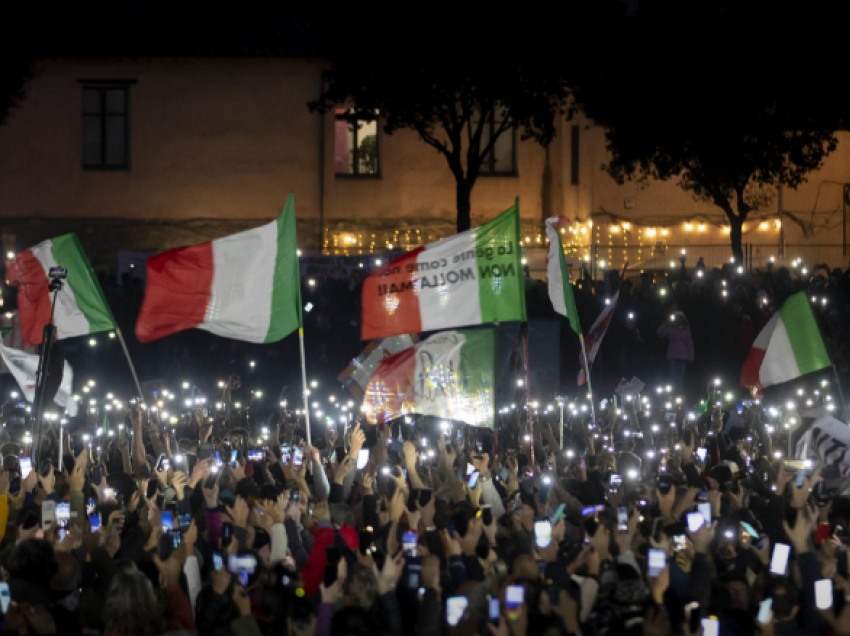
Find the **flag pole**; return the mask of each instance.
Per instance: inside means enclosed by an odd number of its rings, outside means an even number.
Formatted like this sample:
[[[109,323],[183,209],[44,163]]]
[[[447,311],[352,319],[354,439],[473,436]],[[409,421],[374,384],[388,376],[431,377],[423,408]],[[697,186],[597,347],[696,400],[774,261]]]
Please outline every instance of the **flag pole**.
[[[847,407],[845,401],[843,390],[839,376],[837,372],[837,368],[835,363],[833,363],[832,368],[834,373],[835,379],[838,389],[840,398],[842,403],[843,415],[844,419],[846,420],[848,416]]]
[[[591,378],[588,358],[587,356],[583,334],[579,334],[580,341],[583,357],[588,388],[590,398],[591,412],[594,423],[596,425],[595,409]]]
[[[120,343],[135,383],[137,390],[139,399],[144,401],[145,397],[140,386],[140,383],[135,369],[129,354],[129,352],[120,329],[116,327],[116,333]]]
[[[306,369],[306,362],[304,340],[304,332],[303,327],[299,327],[299,339],[301,363],[302,385],[302,389],[304,405],[305,422],[305,426],[308,446],[312,446],[311,439],[310,421],[309,412],[309,404]]]

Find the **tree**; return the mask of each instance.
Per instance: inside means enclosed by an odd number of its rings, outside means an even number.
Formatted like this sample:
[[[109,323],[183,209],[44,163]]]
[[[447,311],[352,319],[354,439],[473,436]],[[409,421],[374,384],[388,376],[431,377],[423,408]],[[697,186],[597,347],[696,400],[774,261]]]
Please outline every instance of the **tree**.
[[[809,77],[789,76],[789,67],[771,55],[783,43],[796,42],[792,53],[803,62],[808,25],[820,18],[799,4],[769,3],[758,0],[715,0],[711,2],[682,2],[678,0],[641,0],[635,12],[619,21],[613,51],[572,78],[576,97],[591,119],[605,127],[607,146],[611,156],[605,168],[618,182],[678,179],[678,185],[698,199],[711,202],[726,213],[734,258],[742,262],[742,226],[769,186],[798,187],[836,146],[835,131],[841,118],[835,106],[820,103],[818,96],[830,91],[815,85],[824,75],[817,69]]]
[[[555,136],[555,118],[566,111],[569,93],[563,79],[549,67],[550,59],[536,40],[540,30],[523,37],[502,11],[473,11],[466,17],[458,6],[449,19],[440,21],[439,32],[421,16],[415,21],[397,23],[379,30],[375,37],[363,38],[363,32],[349,24],[328,24],[333,36],[326,39],[335,43],[326,54],[329,64],[320,96],[308,105],[313,111],[326,112],[340,105],[350,106],[352,117],[372,117],[377,110],[385,134],[407,129],[415,131],[422,140],[444,156],[456,181],[457,231],[471,228],[471,192],[498,138],[520,128],[524,139],[533,139],[545,146]]]

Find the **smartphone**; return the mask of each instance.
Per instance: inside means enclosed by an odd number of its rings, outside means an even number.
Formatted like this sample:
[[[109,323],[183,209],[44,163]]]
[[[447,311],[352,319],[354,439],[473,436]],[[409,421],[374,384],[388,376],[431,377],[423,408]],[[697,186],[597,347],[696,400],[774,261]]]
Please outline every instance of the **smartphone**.
[[[656,578],[666,566],[666,553],[663,549],[650,548],[648,552],[648,570],[650,578]]]
[[[327,588],[331,587],[337,580],[338,576],[338,563],[331,563],[327,562],[324,567],[324,587]]]
[[[295,447],[293,451],[292,461],[294,465],[299,467],[303,465],[303,457],[304,451],[303,447]]]
[[[687,521],[688,529],[691,534],[695,533],[704,525],[705,521],[704,515],[700,512],[694,513],[688,513],[686,517]]]
[[[291,445],[283,445],[280,447],[281,455],[281,463],[286,466],[291,460]]]
[[[96,465],[93,467],[92,482],[93,484],[99,486],[101,482],[101,478],[102,478],[100,465]]]
[[[363,448],[359,450],[357,460],[356,466],[357,470],[361,470],[365,468],[369,461],[370,455],[370,449]]]
[[[757,540],[761,537],[756,530],[749,524],[747,522],[741,521],[740,523],[743,528],[747,533],[751,537],[756,540]]]
[[[719,621],[716,617],[712,616],[702,619],[703,636],[719,636]]]
[[[89,516],[90,526],[90,531],[93,533],[100,529],[102,525],[102,520],[100,514],[94,514]]]
[[[255,572],[257,564],[256,556],[252,554],[230,554],[228,557],[228,571],[237,576],[240,583],[243,587],[247,584],[249,576]]]
[[[618,474],[612,474],[610,478],[609,485],[609,491],[612,493],[617,493],[622,482],[622,476]]]
[[[760,603],[757,619],[760,624],[767,624],[771,621],[772,605],[773,598],[767,598]]]
[[[501,472],[500,473],[500,480],[506,483],[509,481],[510,474],[507,468],[502,468]]]
[[[795,484],[797,488],[802,488],[805,482],[807,476],[805,470],[799,470],[796,475]]]
[[[469,602],[467,597],[463,596],[454,596],[446,598],[446,619],[449,626],[453,627],[457,626],[465,613]]]
[[[88,499],[86,503],[86,512],[87,516],[90,516],[95,512],[96,508],[96,503],[94,499]]]
[[[416,557],[417,555],[418,536],[416,532],[412,531],[407,531],[403,533],[402,544],[403,550],[406,557]]]
[[[41,528],[45,533],[50,529],[55,521],[55,514],[56,502],[50,499],[43,501],[41,512]]]
[[[831,579],[823,579],[815,582],[815,589],[816,605],[819,610],[826,610],[832,608],[833,598],[833,583]]]
[[[4,582],[0,582],[0,610],[4,616],[7,613],[11,600],[10,592],[8,583]]]
[[[220,572],[223,567],[223,560],[222,555],[214,551],[212,555],[214,570]]]
[[[70,507],[70,503],[66,502],[58,502],[55,506],[55,520],[59,527],[65,529],[70,525],[71,512]]]
[[[223,464],[223,462],[220,454],[218,450],[213,450],[211,455],[213,459],[213,464],[218,467],[220,468]]]
[[[477,486],[480,474],[478,470],[474,470],[468,477],[468,488],[473,489]]]
[[[617,510],[617,528],[619,532],[628,532],[628,508],[625,506],[619,506]]]
[[[161,514],[161,526],[164,533],[170,532],[173,528],[173,514],[169,511],[163,511]]]
[[[550,545],[552,538],[552,526],[551,522],[547,520],[534,522],[535,544],[540,548],[545,548]]]
[[[233,533],[233,524],[228,522],[223,522],[221,528],[221,542],[222,548],[228,547],[232,541]]]
[[[418,500],[421,507],[428,505],[432,498],[433,493],[432,489],[424,488],[419,490],[419,498]]]
[[[669,478],[664,478],[659,480],[657,487],[659,493],[663,495],[667,495],[670,491],[672,484],[669,480]]]
[[[236,468],[238,464],[238,450],[232,450],[229,464],[231,468]]]
[[[29,475],[32,471],[32,459],[29,457],[21,457],[19,460],[19,464],[21,475],[21,481],[26,480]]]
[[[482,505],[480,509],[481,511],[481,516],[483,524],[487,526],[491,525],[493,521],[492,509],[491,505]]]
[[[501,611],[499,599],[491,597],[488,602],[488,617],[489,623],[495,626],[498,626],[500,619]]]
[[[706,458],[707,452],[707,448],[701,447],[700,447],[696,449],[696,453],[700,460],[700,461],[704,463]]]
[[[525,588],[519,584],[506,587],[505,602],[508,608],[514,610],[524,603],[524,598]]]
[[[680,551],[686,548],[686,541],[687,540],[686,535],[682,534],[677,535],[673,535],[673,543],[675,551]]]
[[[777,543],[774,546],[770,567],[770,572],[777,575],[782,576],[786,575],[788,562],[790,552],[790,546],[782,543]]]
[[[254,462],[261,461],[264,459],[265,455],[263,450],[249,450],[247,453],[247,460]]]
[[[699,513],[703,515],[706,525],[710,527],[712,520],[712,513],[711,504],[706,502],[707,503],[699,503],[697,507]]]
[[[178,514],[178,527],[181,533],[184,533],[190,529],[192,518],[191,513],[185,513],[181,514]]]

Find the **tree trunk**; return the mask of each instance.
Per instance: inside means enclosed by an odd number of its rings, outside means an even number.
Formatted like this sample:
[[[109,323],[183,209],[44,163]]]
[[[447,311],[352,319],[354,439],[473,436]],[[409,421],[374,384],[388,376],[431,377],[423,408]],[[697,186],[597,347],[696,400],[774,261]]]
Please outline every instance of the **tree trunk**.
[[[468,231],[471,227],[471,188],[466,179],[457,179],[457,190],[456,194],[457,214],[457,233]]]
[[[736,215],[728,215],[730,223],[730,237],[732,250],[736,265],[747,265],[744,261],[744,256],[742,246],[743,224],[743,219]]]

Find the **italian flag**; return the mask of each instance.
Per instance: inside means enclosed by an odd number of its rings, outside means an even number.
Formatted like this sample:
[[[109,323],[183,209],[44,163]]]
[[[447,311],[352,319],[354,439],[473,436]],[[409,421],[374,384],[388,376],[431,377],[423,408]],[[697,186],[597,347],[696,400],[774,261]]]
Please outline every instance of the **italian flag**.
[[[6,262],[7,283],[18,288],[17,299],[20,331],[25,348],[34,346],[42,342],[44,326],[49,322],[51,313],[52,295],[48,290],[49,285],[48,272],[53,267],[61,267],[68,270],[67,280],[56,296],[54,319],[58,340],[115,329],[117,325],[98,281],[76,235],[72,233],[45,241],[20,253]]]
[[[136,327],[136,335],[141,342],[149,342],[185,329],[200,328],[224,337],[258,343],[278,341],[301,326],[301,303],[294,200],[291,193],[278,220],[257,228],[191,247],[174,249],[147,259],[147,289]]]
[[[449,331],[435,334],[411,347],[382,360],[370,377],[363,404],[364,412],[371,423],[387,422],[404,414],[422,414],[462,421],[471,425],[492,427],[494,420],[494,398],[495,332],[492,328],[475,330]]]
[[[795,379],[809,373],[831,366],[831,362],[816,321],[805,292],[800,292],[788,298],[777,313],[771,318],[756,338],[743,368],[741,376],[741,385],[749,387],[766,387]]]
[[[547,267],[548,289],[553,308],[556,312],[568,318],[571,327],[575,333],[582,335],[581,327],[562,245],[559,233],[559,229],[565,226],[569,221],[565,216],[547,218],[546,227],[548,247],[547,254]]]
[[[362,326],[361,335],[364,340],[502,321],[521,321],[526,319],[523,272],[521,258],[520,216],[518,203],[491,221],[479,227],[419,248],[405,254],[376,270],[364,281],[362,289]]]

